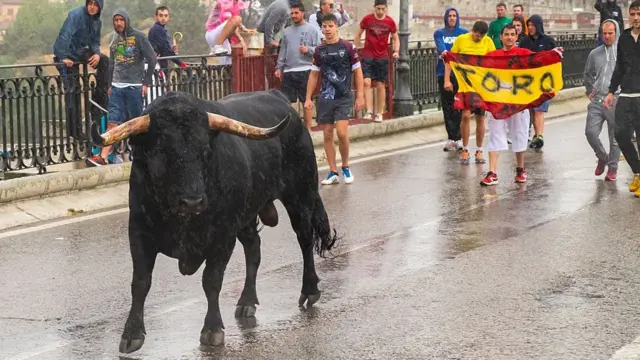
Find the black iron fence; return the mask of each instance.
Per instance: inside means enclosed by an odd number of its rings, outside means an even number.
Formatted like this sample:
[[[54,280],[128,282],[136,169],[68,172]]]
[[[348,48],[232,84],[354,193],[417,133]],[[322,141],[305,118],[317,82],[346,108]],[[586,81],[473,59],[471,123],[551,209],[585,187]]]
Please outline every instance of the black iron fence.
[[[88,137],[91,122],[95,121],[106,128],[105,114],[91,101],[97,90],[95,73],[91,72],[86,64],[79,64],[79,73],[65,72],[61,75],[56,67],[63,64],[44,63],[7,66],[0,66],[0,173],[23,169],[34,168],[40,173],[46,171],[46,166],[83,160],[98,152],[92,145]],[[180,56],[191,64],[186,68],[173,68],[166,72],[155,70],[152,83],[144,100],[145,105],[167,91],[183,91],[204,99],[217,100],[231,93],[236,79],[232,79],[232,65],[214,65],[216,57],[206,56]],[[409,49],[411,74],[411,92],[416,106],[416,110],[420,112],[430,107],[438,107],[439,93],[435,71],[437,55],[432,42],[413,42]],[[589,52],[595,47],[596,35],[564,34],[555,36],[558,46],[564,47],[563,70],[565,88],[581,86],[583,69]],[[120,149],[127,152],[128,145]]]

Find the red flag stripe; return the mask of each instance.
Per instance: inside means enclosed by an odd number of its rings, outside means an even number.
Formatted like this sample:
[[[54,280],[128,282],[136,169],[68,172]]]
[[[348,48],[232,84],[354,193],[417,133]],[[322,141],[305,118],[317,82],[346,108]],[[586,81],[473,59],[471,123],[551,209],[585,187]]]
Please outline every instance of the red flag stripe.
[[[497,55],[499,54],[484,56],[470,55],[448,52],[444,55],[443,60],[447,62],[454,62],[460,64],[487,68],[508,70],[523,69],[531,69],[548,66],[559,62],[563,59],[560,54],[553,50],[541,52],[526,55]]]
[[[506,119],[515,114],[526,109],[531,109],[541,105],[541,104],[555,96],[553,93],[544,93],[536,100],[529,104],[517,104],[493,102],[485,102],[477,92],[468,92],[462,93],[458,92],[455,96],[454,108],[461,110],[481,109],[490,112],[495,119]]]

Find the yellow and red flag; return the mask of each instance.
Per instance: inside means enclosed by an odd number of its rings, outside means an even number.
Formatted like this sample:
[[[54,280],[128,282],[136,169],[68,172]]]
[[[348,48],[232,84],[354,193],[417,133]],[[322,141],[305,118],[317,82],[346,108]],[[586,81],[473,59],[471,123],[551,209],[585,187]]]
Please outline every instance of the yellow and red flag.
[[[505,119],[514,114],[527,109],[533,108],[552,98],[563,88],[562,65],[562,56],[554,50],[524,55],[495,54],[482,56],[461,54],[448,52],[444,55],[444,61],[449,63],[458,83],[458,93],[456,94],[454,106],[457,109],[469,110],[477,108],[491,112],[496,119]]]

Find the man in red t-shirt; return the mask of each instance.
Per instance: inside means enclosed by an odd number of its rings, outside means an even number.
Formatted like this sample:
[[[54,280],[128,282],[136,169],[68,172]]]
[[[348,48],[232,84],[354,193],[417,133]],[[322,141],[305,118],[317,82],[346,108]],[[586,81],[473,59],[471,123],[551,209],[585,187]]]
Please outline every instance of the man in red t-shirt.
[[[528,108],[526,110],[519,112],[506,119],[499,120],[494,118],[492,114],[488,112],[488,127],[490,139],[487,148],[489,155],[489,171],[481,181],[481,185],[488,186],[498,184],[497,170],[499,151],[508,150],[508,144],[507,135],[510,135],[511,139],[512,150],[516,155],[516,171],[515,182],[520,183],[526,182],[526,172],[524,166],[524,156],[528,143],[528,133],[530,116]],[[515,45],[517,38],[516,29],[513,22],[504,26],[500,36],[503,48],[488,53],[484,56],[497,55],[525,55],[533,53],[528,49],[520,48]]]
[[[399,38],[396,23],[390,16],[386,15],[387,9],[387,0],[375,0],[374,6],[375,10],[373,13],[367,15],[361,20],[359,29],[354,40],[354,45],[359,49],[362,33],[365,32],[365,38],[364,49],[362,59],[362,66],[364,78],[364,87],[366,110],[365,119],[373,119],[373,95],[371,88],[373,83],[376,89],[376,108],[374,122],[382,122],[382,115],[385,104],[385,84],[389,79],[389,63],[388,50],[389,36],[393,35],[393,58],[397,60],[399,53]]]

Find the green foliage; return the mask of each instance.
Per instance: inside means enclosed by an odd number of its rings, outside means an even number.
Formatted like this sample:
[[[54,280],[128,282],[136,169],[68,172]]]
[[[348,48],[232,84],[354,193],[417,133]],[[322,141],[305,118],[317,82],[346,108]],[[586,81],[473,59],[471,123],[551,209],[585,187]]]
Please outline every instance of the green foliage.
[[[208,15],[208,9],[204,6],[200,4],[200,0],[166,0],[161,3],[170,9],[170,21],[167,27],[170,37],[176,32],[182,32],[183,38],[179,45],[179,54],[192,55],[208,54],[209,50],[205,38],[205,25]]]
[[[13,56],[20,58],[35,55],[40,55],[52,53],[52,47],[64,21],[69,7],[63,3],[51,3],[47,0],[25,0],[20,10],[16,19],[8,30],[4,38],[4,49]],[[10,48],[5,44],[11,44]]]

